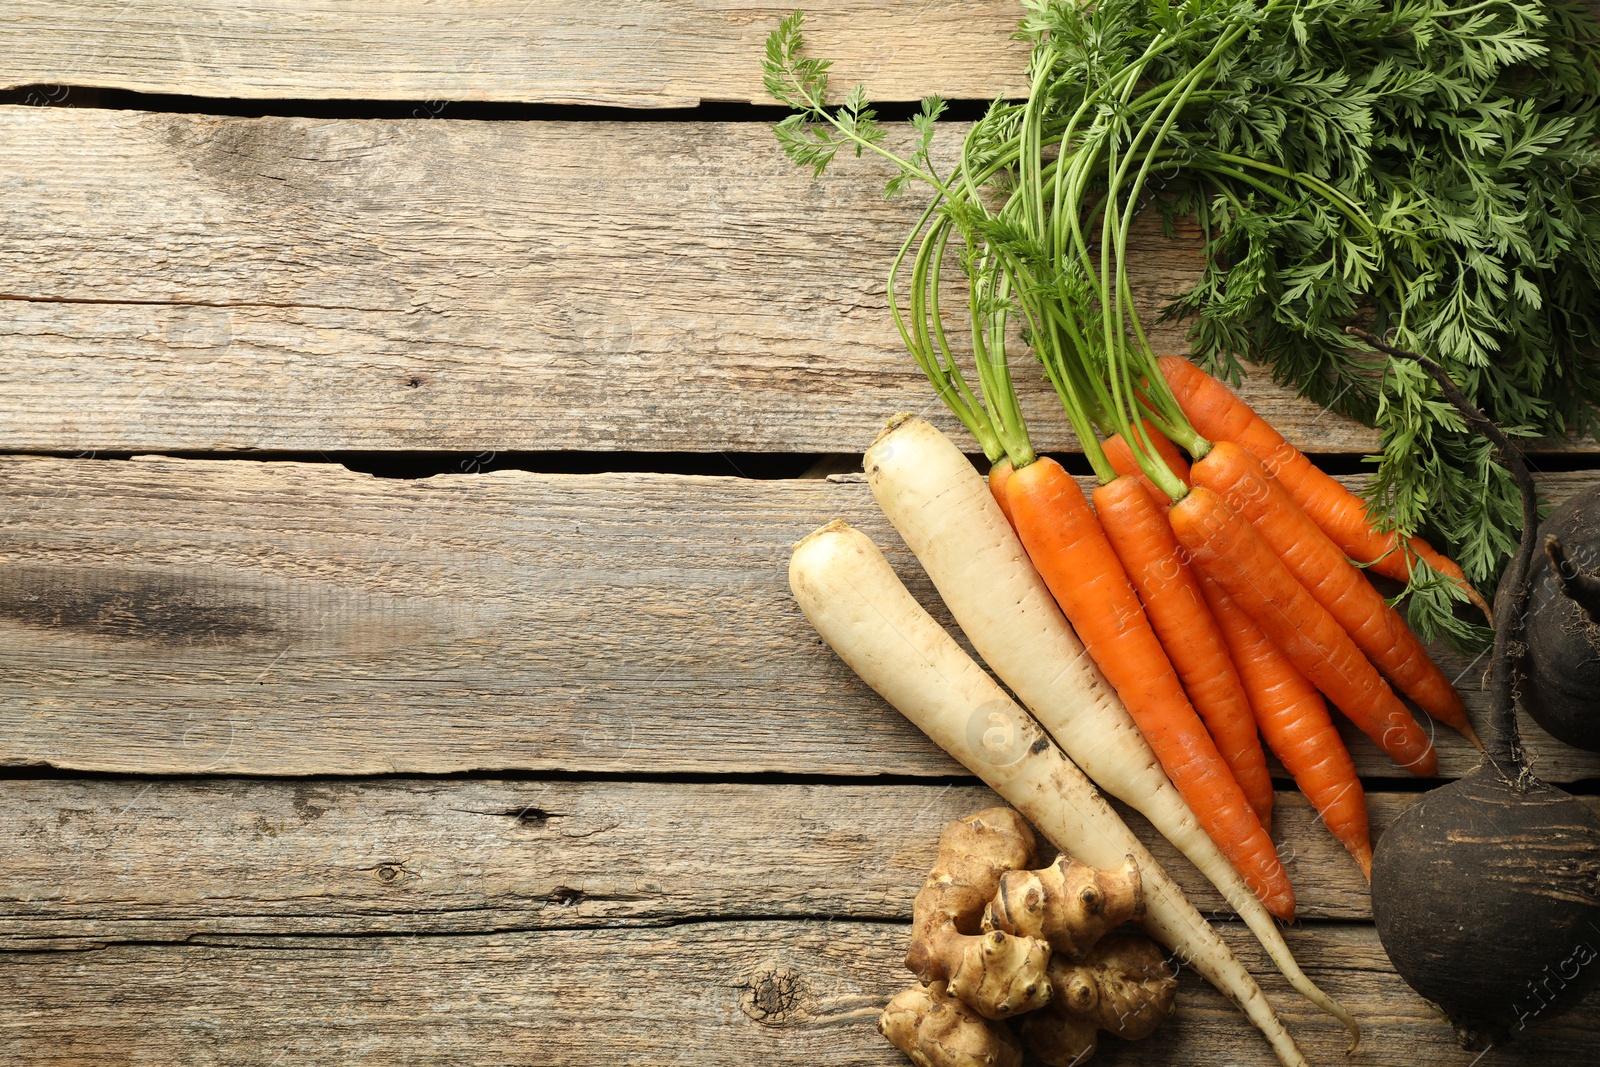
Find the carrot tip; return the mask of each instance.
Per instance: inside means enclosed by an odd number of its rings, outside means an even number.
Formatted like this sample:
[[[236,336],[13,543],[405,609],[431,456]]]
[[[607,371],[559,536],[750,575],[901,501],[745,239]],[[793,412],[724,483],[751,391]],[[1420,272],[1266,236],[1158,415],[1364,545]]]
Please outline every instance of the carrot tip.
[[[1268,897],[1263,899],[1263,903],[1272,915],[1285,923],[1294,923],[1296,908],[1296,900],[1292,893],[1277,892]]]
[[[1484,751],[1484,745],[1476,733],[1469,721],[1463,720],[1463,724],[1457,728],[1480,752]]]

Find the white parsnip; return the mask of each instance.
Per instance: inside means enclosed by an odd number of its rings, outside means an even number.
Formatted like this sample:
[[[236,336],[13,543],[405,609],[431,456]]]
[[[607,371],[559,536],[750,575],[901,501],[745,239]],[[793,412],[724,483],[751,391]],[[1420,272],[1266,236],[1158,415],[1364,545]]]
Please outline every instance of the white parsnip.
[[[1115,870],[1131,856],[1141,869],[1148,931],[1236,1003],[1267,1038],[1285,1067],[1299,1067],[1307,1063],[1250,974],[1084,775],[1048,737],[1038,723],[1003,690],[912,597],[877,547],[861,532],[835,521],[796,544],[790,566],[790,585],[798,603],[819,634],[861,678],[945,750],[982,779],[1060,849],[1091,866]]]
[[[1118,697],[1085,650],[990,493],[986,480],[948,437],[920,417],[898,417],[868,450],[863,461],[869,486],[883,511],[924,567],[954,617],[978,653],[1078,766],[1108,793],[1138,810],[1222,892],[1296,990],[1349,1027],[1353,1043],[1360,1035],[1353,1017],[1312,983],[1296,963],[1272,915],[1198,823]]]

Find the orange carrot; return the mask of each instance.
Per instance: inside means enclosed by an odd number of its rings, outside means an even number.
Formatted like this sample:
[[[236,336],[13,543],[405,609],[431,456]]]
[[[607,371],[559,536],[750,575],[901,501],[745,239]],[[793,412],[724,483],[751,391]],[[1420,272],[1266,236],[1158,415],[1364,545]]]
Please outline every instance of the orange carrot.
[[[1286,920],[1294,914],[1294,894],[1274,847],[1190,703],[1117,558],[1077,483],[1053,460],[1043,458],[1014,471],[1005,485],[1013,519],[1026,551],[1093,658],[1119,695],[1197,820],[1271,912]]]
[[[1117,474],[1135,476],[1144,482],[1153,501],[1164,508],[1169,502],[1165,494],[1146,478],[1139,467],[1130,447],[1120,434],[1116,434],[1101,442],[1105,456]],[[1156,451],[1176,477],[1186,485],[1190,483],[1189,464],[1179,449],[1147,420],[1140,421]]]
[[[1176,669],[1191,702],[1262,825],[1270,833],[1274,792],[1250,703],[1230,657],[1225,639],[1205,602],[1197,580],[1183,560],[1167,520],[1141,479],[1124,475],[1096,488],[1092,497],[1102,528],[1134,585],[1151,624]]]
[[[1330,831],[1346,846],[1370,882],[1372,849],[1364,792],[1350,755],[1333,724],[1323,697],[1212,579],[1202,574],[1199,581],[1206,600],[1227,641],[1231,658],[1248,693],[1250,704],[1267,745],[1292,776]]]
[[[1338,623],[1294,577],[1253,527],[1212,490],[1198,485],[1168,511],[1173,531],[1195,564],[1218,583],[1308,679],[1400,765],[1419,775],[1429,776],[1437,771],[1437,757],[1427,735]]]
[[[1398,581],[1408,581],[1412,571],[1412,553],[1424,559],[1432,568],[1456,581],[1470,601],[1493,620],[1489,606],[1455,563],[1435,550],[1422,537],[1410,537],[1407,550],[1400,547],[1394,534],[1379,532],[1370,520],[1363,500],[1318,468],[1227,387],[1183,358],[1168,355],[1159,360],[1161,370],[1182,410],[1198,433],[1212,441],[1233,441],[1257,457],[1299,505],[1350,558]]]
[[[1009,503],[1006,496],[1005,487],[1011,476],[1013,468],[1010,458],[1002,458],[991,466],[988,476],[988,483],[991,493],[997,502],[1008,523],[1015,529],[1015,522],[1012,520]]]
[[[1391,683],[1434,717],[1463,733],[1481,748],[1468,720],[1462,699],[1397,613],[1316,524],[1305,514],[1255,457],[1235,443],[1218,442],[1192,469],[1193,481],[1214,491],[1250,522],[1307,591],[1338,621],[1354,642]]]

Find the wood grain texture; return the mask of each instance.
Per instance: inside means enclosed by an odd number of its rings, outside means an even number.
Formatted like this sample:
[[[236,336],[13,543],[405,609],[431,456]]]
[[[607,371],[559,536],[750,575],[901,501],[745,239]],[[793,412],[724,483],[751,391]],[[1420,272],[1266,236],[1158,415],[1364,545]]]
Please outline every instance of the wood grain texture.
[[[623,1063],[647,1065],[903,1065],[905,1059],[878,1036],[872,1023],[887,997],[908,983],[902,964],[908,926],[840,921],[687,922],[667,929],[554,930],[473,936],[317,938],[203,937],[179,944],[126,944],[91,951],[0,954],[0,1056],[45,1067],[104,1064],[110,1051],[124,1062],[172,1065],[307,1063],[556,1066]],[[1292,948],[1310,976],[1353,1011],[1367,1028],[1358,1063],[1382,1067],[1470,1063],[1436,1013],[1394,976],[1370,925],[1318,924],[1286,932]],[[1124,1065],[1227,1064],[1233,1067],[1272,1067],[1273,1055],[1236,1010],[1191,974],[1183,975],[1177,1015],[1145,1042],[1107,1048],[1099,1062]],[[1313,1064],[1344,1063],[1345,1032],[1290,992],[1236,928],[1223,932],[1255,973]],[[1496,1065],[1594,1062],[1600,1001],[1592,999],[1569,1015],[1547,1021],[1493,1056]]]
[[[829,918],[910,922],[912,898],[933,861],[942,825],[1002,801],[980,784],[900,785],[411,780],[207,780],[18,780],[8,783],[0,823],[0,945],[75,948],[131,940],[179,941],[211,934],[487,933],[507,930],[662,924],[707,918]],[[1300,919],[1370,920],[1367,887],[1356,866],[1296,792],[1278,797],[1274,833],[1297,892]],[[1222,897],[1138,816],[1118,809],[1204,912],[1229,914]],[[1416,795],[1376,793],[1368,799],[1375,838]]]
[[[758,66],[766,35],[795,8],[785,3],[725,3],[714,0],[606,0],[575,5],[552,0],[360,0],[337,3],[285,3],[272,0],[224,0],[179,4],[124,3],[119,0],[11,0],[0,15],[0,31],[11,44],[0,68],[0,88],[45,84],[110,87],[148,92],[235,98],[340,98],[421,101],[418,117],[432,117],[444,101],[498,101],[672,107],[711,101],[767,102]],[[845,88],[862,81],[876,100],[916,100],[932,92],[956,99],[1026,94],[1026,46],[1010,39],[1022,12],[1009,0],[820,0],[806,5],[808,39],[818,54],[835,60],[835,82]]]
[[[861,452],[891,413],[916,409],[957,430],[902,347],[887,312],[884,273],[919,206],[880,196],[887,165],[848,158],[820,182],[785,161],[762,123],[430,122],[228,118],[112,111],[0,107],[0,233],[0,329],[0,449],[48,451],[418,449],[463,451],[573,449]],[[1314,452],[1367,452],[1376,436],[1254,376],[1246,395],[1289,439]],[[1196,247],[1147,229],[1136,235],[1139,297],[1150,312],[1194,278]],[[1037,445],[1075,448],[1059,404],[1038,375],[1018,375]],[[1182,349],[1182,331],[1162,326],[1152,336],[1164,349]]]
[[[859,480],[771,481],[655,475],[540,475],[512,471],[395,482],[352,473],[336,465],[148,458],[110,461],[0,457],[0,648],[0,763],[133,773],[344,774],[528,770],[952,774],[959,769],[839,663],[792,604],[786,574],[789,545],[825,521],[841,516],[874,537],[936,618],[949,617]],[[1553,781],[1600,777],[1600,756],[1572,750],[1527,727],[1537,772]],[[1456,734],[1439,731],[1441,774],[1455,776],[1476,764],[1476,752]],[[1484,713],[1478,665],[1439,653],[1476,715]],[[1351,729],[1349,744],[1363,775],[1404,774]],[[1552,499],[1596,480],[1594,473],[1548,476]]]

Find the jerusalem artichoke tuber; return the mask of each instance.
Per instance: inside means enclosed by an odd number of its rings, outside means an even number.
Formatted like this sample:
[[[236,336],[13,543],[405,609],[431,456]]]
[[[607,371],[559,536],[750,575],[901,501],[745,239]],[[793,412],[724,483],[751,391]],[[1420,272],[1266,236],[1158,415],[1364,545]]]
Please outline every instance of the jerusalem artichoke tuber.
[[[982,929],[1047,940],[1054,951],[1075,960],[1082,959],[1106,933],[1123,923],[1142,919],[1144,912],[1142,882],[1137,862],[1130,856],[1119,871],[1105,871],[1077,861],[1064,854],[1043,870],[1016,870],[1001,875],[998,893],[985,909]]]
[[[1110,932],[1144,916],[1143,877],[1133,855],[1120,870],[1102,870],[1061,855],[1047,867],[1035,871],[1035,834],[1018,812],[999,806],[947,824],[941,836],[938,858],[913,905],[913,942],[905,963],[922,981],[889,1001],[877,1029],[919,1067],[1021,1067],[1021,1045],[1000,1019],[1032,1011],[1022,1026],[1023,1041],[1049,1067],[1076,1065],[1095,1053],[1100,1030],[1129,1039],[1144,1038],[1174,1010],[1176,981],[1158,945],[1143,935]]]
[[[930,985],[919,984],[904,991],[891,1000],[879,1018],[878,1031],[908,1056],[916,1067],[1020,1067],[1022,1056],[1020,1044],[1005,1023],[992,1023],[949,994],[941,982]]]
[[[1054,992],[1049,1008],[1031,1015],[1023,1022],[1022,1037],[1033,1055],[1051,1067],[1072,1067],[1092,1057],[1102,1030],[1131,1041],[1146,1037],[1174,1011],[1177,981],[1160,948],[1146,936],[1135,934],[1112,934],[1103,938],[1078,963],[1061,956],[1053,957],[1049,970]]]
[[[980,925],[986,903],[996,894],[1002,874],[1034,863],[1035,845],[1032,831],[1014,810],[996,807],[948,824],[941,836],[939,857],[913,904],[913,942],[905,964],[924,984],[946,983],[949,993],[987,1018],[999,1019],[1043,1006],[1052,996],[1046,972],[1051,949],[1044,940],[997,931],[981,932]]]

